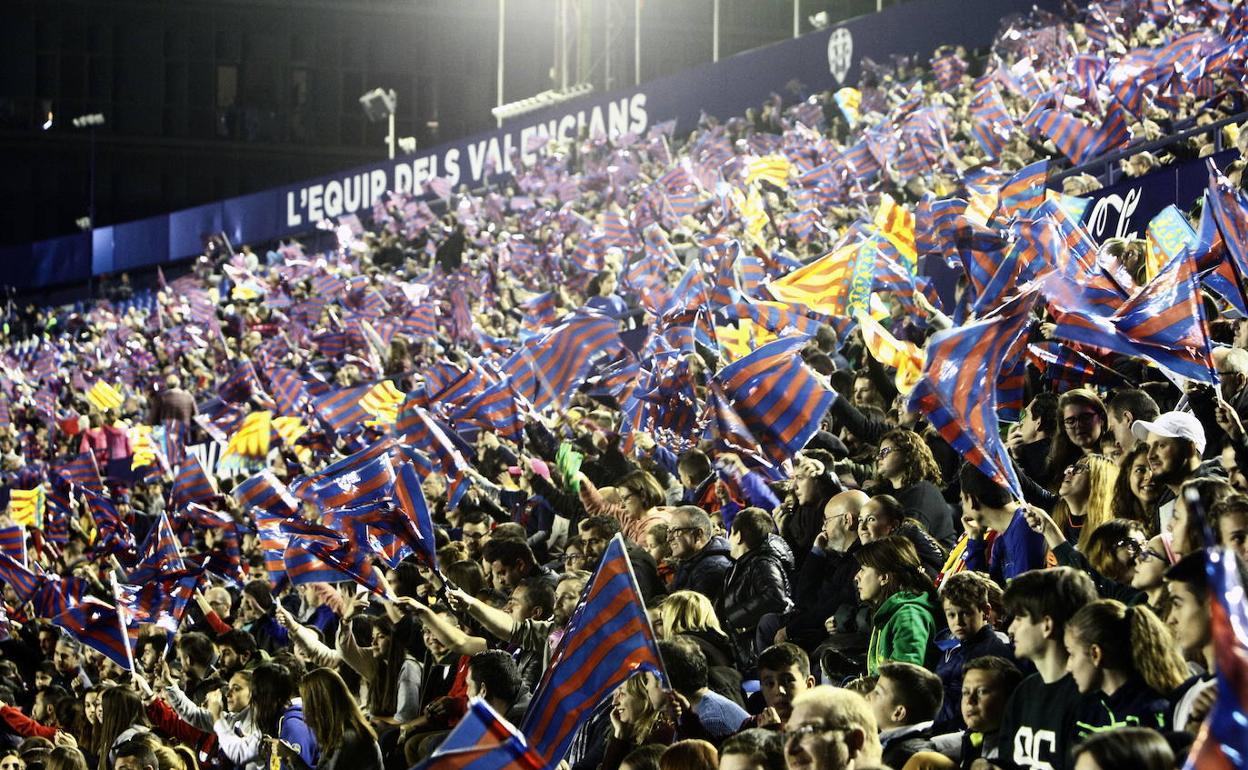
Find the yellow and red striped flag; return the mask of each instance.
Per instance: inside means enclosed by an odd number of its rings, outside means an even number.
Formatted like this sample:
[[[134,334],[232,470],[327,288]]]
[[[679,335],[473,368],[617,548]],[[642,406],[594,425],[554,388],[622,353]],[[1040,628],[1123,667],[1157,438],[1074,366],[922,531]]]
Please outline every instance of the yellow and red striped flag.
[[[155,446],[151,435],[153,426],[145,425],[134,425],[129,428],[129,440],[133,451],[131,469],[134,470],[155,464],[157,459]]]
[[[42,485],[29,490],[14,489],[10,490],[9,513],[16,523],[23,526],[43,529],[45,497]]]
[[[307,433],[308,429],[298,417],[288,416],[276,417],[272,422],[272,426],[283,443],[294,451],[299,460],[307,463],[311,458],[312,451],[310,447],[296,444],[297,440]]]
[[[923,361],[922,351],[913,343],[900,341],[893,337],[878,321],[866,314],[859,312],[856,316],[865,346],[874,358],[882,364],[896,369],[895,381],[899,392],[907,396],[921,377]]]
[[[785,156],[776,154],[759,157],[750,162],[747,168],[746,183],[752,185],[761,180],[766,180],[783,189],[787,187],[792,165]]]
[[[803,304],[818,312],[834,315],[843,315],[850,288],[850,282],[859,251],[860,243],[854,242],[827,254],[813,262],[768,283],[768,289],[775,299],[782,302]]]
[[[393,424],[397,419],[398,410],[405,399],[405,394],[396,387],[392,381],[387,379],[380,382],[367,392],[359,401],[359,406],[375,418],[372,422],[378,424]]]
[[[874,219],[874,223],[879,231],[896,247],[905,265],[913,272],[917,264],[917,254],[915,236],[915,215],[903,206],[899,204],[888,194],[884,193]]]

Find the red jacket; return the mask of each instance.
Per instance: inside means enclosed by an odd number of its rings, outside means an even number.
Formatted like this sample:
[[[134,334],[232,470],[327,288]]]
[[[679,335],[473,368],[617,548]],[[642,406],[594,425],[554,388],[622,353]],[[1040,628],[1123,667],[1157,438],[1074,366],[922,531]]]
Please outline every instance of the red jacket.
[[[21,712],[16,706],[5,706],[0,709],[0,716],[13,732],[22,737],[41,737],[51,740],[57,732],[56,728],[45,726]]]

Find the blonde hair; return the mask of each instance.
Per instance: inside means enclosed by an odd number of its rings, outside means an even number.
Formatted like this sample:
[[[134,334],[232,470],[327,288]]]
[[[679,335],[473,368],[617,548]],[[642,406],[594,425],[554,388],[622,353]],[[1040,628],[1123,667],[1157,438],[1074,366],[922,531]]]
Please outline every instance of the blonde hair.
[[[1100,666],[1107,669],[1138,673],[1147,685],[1161,695],[1167,696],[1188,678],[1188,667],[1177,649],[1170,631],[1147,606],[1130,607],[1116,600],[1101,599],[1089,603],[1075,613],[1067,624],[1067,629],[1083,644],[1099,646],[1102,654]]]
[[[650,735],[662,715],[661,711],[655,708],[651,702],[647,691],[646,676],[651,674],[642,674],[632,675],[622,686],[626,694],[631,697],[640,700],[643,704],[641,714],[633,726],[633,736],[636,743],[641,744],[647,743]]]
[[[1084,522],[1076,547],[1080,551],[1086,553],[1088,548],[1088,541],[1093,531],[1113,518],[1115,487],[1119,471],[1118,466],[1113,461],[1101,454],[1090,454],[1074,462],[1087,462],[1089,470],[1089,491],[1084,513]],[[1063,498],[1054,509],[1053,518],[1059,527],[1065,527],[1070,517],[1069,506]]]
[[[663,631],[663,639],[673,639],[676,635],[692,631],[713,630],[723,635],[724,632],[710,600],[699,592],[684,590],[671,593],[662,603],[659,610]]]

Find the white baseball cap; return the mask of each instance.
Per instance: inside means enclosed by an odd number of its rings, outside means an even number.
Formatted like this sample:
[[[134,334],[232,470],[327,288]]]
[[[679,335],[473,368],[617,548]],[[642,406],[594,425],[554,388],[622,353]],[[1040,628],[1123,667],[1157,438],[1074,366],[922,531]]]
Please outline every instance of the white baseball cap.
[[[1138,440],[1145,441],[1150,433],[1165,437],[1186,439],[1194,444],[1198,454],[1203,455],[1206,444],[1206,436],[1203,426],[1193,414],[1188,412],[1171,411],[1160,415],[1156,420],[1151,422],[1138,420],[1132,424],[1132,433]]]

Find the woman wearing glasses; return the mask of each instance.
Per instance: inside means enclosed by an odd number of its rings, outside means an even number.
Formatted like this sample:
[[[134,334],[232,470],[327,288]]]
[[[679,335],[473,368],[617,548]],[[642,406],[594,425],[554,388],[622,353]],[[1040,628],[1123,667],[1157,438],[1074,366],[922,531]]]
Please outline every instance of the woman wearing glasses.
[[[945,501],[940,489],[942,482],[940,471],[930,448],[917,433],[904,429],[896,429],[884,435],[880,442],[877,460],[877,477],[881,488],[875,490],[877,494],[886,493],[897,499],[907,515],[918,520],[941,545],[948,548],[956,539],[953,510]]]
[[[1068,542],[1087,554],[1089,535],[1098,527],[1111,518],[1113,494],[1118,473],[1117,465],[1101,454],[1092,454],[1079,459],[1064,470],[1058,492],[1060,499],[1053,511],[1053,516]]]
[[[1082,456],[1099,452],[1102,435],[1107,431],[1107,413],[1103,400],[1091,390],[1080,388],[1065,392],[1059,399],[1058,407],[1061,424],[1051,444],[1047,465],[1048,476],[1056,483],[1061,481],[1063,471]]]

